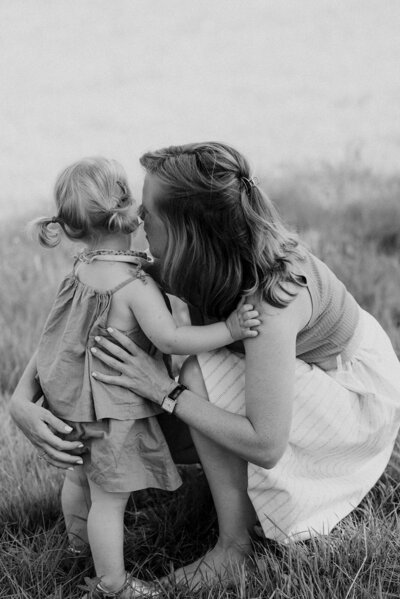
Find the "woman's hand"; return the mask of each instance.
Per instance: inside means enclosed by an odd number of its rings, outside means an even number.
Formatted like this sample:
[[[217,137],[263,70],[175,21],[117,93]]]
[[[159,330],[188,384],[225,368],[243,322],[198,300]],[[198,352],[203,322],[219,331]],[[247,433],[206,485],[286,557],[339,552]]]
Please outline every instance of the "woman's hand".
[[[10,413],[16,424],[39,452],[39,456],[56,467],[66,469],[82,463],[82,459],[79,455],[75,455],[71,452],[80,453],[84,451],[83,443],[62,440],[59,435],[66,435],[72,431],[71,427],[55,416],[48,410],[42,407],[42,400],[34,404],[30,399],[38,390],[34,383],[34,376],[35,370],[31,359],[12,397],[10,407]]]
[[[152,357],[142,350],[121,332],[108,328],[107,330],[110,334],[121,345],[117,345],[102,337],[96,337],[95,341],[101,347],[90,349],[97,358],[122,374],[118,375],[108,375],[97,372],[91,373],[94,378],[108,384],[113,384],[127,388],[148,399],[160,405],[164,397],[170,388],[172,380],[169,375],[161,356],[157,358]],[[103,352],[101,348],[105,349],[108,353]]]

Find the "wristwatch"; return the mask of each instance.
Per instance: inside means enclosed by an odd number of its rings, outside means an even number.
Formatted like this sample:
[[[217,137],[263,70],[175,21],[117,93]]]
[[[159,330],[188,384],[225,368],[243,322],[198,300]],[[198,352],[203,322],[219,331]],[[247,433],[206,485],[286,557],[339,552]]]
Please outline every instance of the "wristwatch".
[[[177,403],[177,399],[183,391],[187,390],[186,386],[178,382],[169,393],[165,395],[161,403],[161,408],[170,414],[174,412]]]

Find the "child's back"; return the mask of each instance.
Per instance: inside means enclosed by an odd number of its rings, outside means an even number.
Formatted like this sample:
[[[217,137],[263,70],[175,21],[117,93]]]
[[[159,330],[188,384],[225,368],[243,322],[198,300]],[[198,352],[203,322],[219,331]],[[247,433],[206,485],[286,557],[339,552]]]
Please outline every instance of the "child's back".
[[[138,270],[140,267],[140,258],[132,256],[133,263],[129,263],[116,261],[107,261],[93,260],[90,264],[82,260],[75,272],[77,277],[82,284],[100,292],[106,292],[110,290],[116,289],[121,285],[142,276],[142,271]],[[111,299],[111,303],[108,315],[108,326],[114,327],[122,331],[129,331],[137,325],[137,321],[133,313],[129,307],[129,297],[133,292],[132,287],[127,289],[125,285],[118,290],[118,294],[114,292]]]
[[[124,332],[145,351],[153,356],[160,353],[143,332],[129,306],[133,294],[138,293],[145,282],[145,276],[141,268],[141,258],[129,255],[133,263],[94,260],[87,264],[84,251],[72,271],[62,282],[51,312],[46,322],[38,349],[37,366],[39,380],[51,410],[60,418],[74,422],[87,422],[108,418],[114,418],[119,420],[143,418],[160,413],[161,409],[124,388],[115,386],[111,390],[91,376],[91,371],[100,369],[107,374],[113,371],[98,362],[90,350],[94,345],[94,336],[107,334],[106,327],[111,326]],[[141,279],[140,285],[130,285],[136,279]],[[117,260],[119,256],[109,255]]]

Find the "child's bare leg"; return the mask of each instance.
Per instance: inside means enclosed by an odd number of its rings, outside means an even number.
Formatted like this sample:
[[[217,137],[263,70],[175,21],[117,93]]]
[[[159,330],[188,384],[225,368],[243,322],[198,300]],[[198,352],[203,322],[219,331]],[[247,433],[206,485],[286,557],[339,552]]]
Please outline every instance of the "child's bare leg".
[[[130,494],[129,492],[112,493],[105,491],[89,480],[91,496],[91,506],[88,518],[88,536],[97,576],[101,578],[101,585],[105,590],[114,591],[119,590],[124,584],[126,577],[126,573],[124,564],[123,547],[124,533],[123,529],[125,508]]]
[[[61,497],[62,508],[70,545],[77,550],[85,549],[88,545],[87,526],[87,519],[90,506],[90,491],[87,479],[82,467],[77,465],[72,471],[67,471],[62,490]]]

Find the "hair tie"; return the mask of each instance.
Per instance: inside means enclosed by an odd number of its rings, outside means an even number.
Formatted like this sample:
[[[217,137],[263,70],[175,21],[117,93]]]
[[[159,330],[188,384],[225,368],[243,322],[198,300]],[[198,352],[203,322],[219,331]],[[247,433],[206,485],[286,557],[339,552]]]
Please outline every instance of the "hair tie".
[[[54,224],[54,223],[58,223],[59,221],[58,217],[57,216],[53,216],[50,221],[50,222]]]

